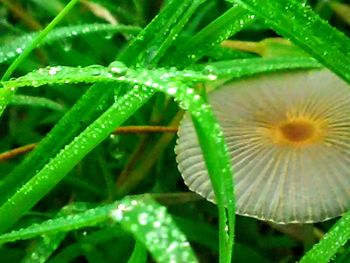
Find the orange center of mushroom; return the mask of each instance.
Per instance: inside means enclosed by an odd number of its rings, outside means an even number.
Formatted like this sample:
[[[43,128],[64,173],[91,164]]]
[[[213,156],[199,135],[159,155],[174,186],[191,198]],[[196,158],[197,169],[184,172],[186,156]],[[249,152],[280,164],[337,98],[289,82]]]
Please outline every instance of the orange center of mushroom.
[[[284,124],[279,127],[280,132],[284,139],[291,142],[301,142],[306,141],[312,139],[315,135],[316,130],[314,124],[309,122],[303,121],[295,121],[293,122],[288,122]]]
[[[311,144],[320,141],[324,136],[325,126],[325,122],[321,120],[314,120],[306,118],[300,117],[302,118],[293,118],[286,121],[280,122],[272,126],[267,130],[270,137],[274,143],[281,145],[289,145],[295,147],[299,147]]]

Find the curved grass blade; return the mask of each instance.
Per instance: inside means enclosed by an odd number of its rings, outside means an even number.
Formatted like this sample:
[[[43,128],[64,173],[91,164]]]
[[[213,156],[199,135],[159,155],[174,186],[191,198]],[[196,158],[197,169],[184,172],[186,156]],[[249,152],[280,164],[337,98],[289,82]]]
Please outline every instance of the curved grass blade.
[[[102,206],[95,208],[89,210],[87,206],[79,212],[67,215],[62,214],[57,217],[41,223],[31,225],[31,226],[0,235],[0,244],[33,238],[44,235],[50,235],[58,233],[62,233],[67,232],[85,227],[94,226],[105,222],[109,219],[109,215],[114,208],[115,210],[116,204],[110,204]]]
[[[149,250],[154,258],[158,262],[188,262],[198,262],[184,234],[180,231],[170,215],[166,212],[166,208],[154,201],[151,197],[144,195],[145,196],[127,197],[114,203],[87,210],[76,214],[58,217],[39,224],[35,224],[27,228],[13,231],[0,236],[0,244],[33,238],[38,236],[62,233],[86,227],[96,226],[107,222],[111,219],[121,225],[126,230],[132,233],[138,241],[142,242],[145,247]]]
[[[47,260],[51,255],[59,246],[65,237],[67,233],[54,233],[56,234],[48,235],[42,235],[41,237],[30,250],[28,254],[22,259],[20,263],[42,263],[47,262]]]
[[[322,19],[307,6],[296,0],[279,0],[275,1],[253,0],[229,0],[229,2],[239,3],[258,16],[264,18],[265,22],[280,34],[286,37],[299,46],[323,64],[328,67],[349,83],[350,81],[350,40],[343,33],[330,26],[326,21]]]
[[[146,263],[147,261],[147,250],[143,243],[136,240],[135,245],[133,252],[128,261],[128,263]]]
[[[143,243],[148,249],[156,261],[161,263],[174,262],[198,262],[185,236],[176,225],[171,216],[166,213],[166,208],[158,204],[150,197],[146,195],[140,198],[127,197],[123,199],[123,202],[118,205],[118,207],[111,212],[111,218],[117,222],[119,222],[124,229],[130,232],[134,235],[135,239]]]
[[[120,56],[118,59],[122,61],[128,66],[137,64],[139,65],[151,63],[161,46],[165,45],[170,35],[174,35],[175,33],[183,28],[187,20],[182,20],[183,16],[188,16],[191,14],[185,15],[188,9],[193,13],[196,9],[191,6],[197,6],[200,0],[174,0],[167,4],[164,8],[148,26],[140,33]],[[176,27],[176,30],[172,30]]]
[[[31,51],[37,47],[43,40],[47,35],[66,15],[75,5],[78,1],[79,0],[71,0],[61,11],[45,28],[44,30],[39,33],[23,51],[19,52],[20,55],[15,60],[6,71],[1,79],[3,81],[8,80],[21,62],[29,55]]]
[[[108,34],[113,33],[117,33],[136,34],[140,32],[141,28],[133,26],[120,25],[100,24],[96,23],[94,24],[86,24],[74,26],[70,26],[57,28],[52,30],[41,43],[39,43],[37,47],[48,44],[51,44],[56,41],[63,39],[67,39],[83,35],[103,32]],[[3,63],[7,61],[16,57],[24,51],[39,34],[40,33],[29,33],[13,39],[9,44],[0,45],[0,63]]]
[[[42,41],[46,36],[65,16],[75,5],[79,0],[71,0],[53,20],[48,24],[46,28],[37,35],[30,44],[30,45],[26,47],[14,61],[6,71],[0,81],[4,81],[8,80],[19,65],[30,53],[33,49],[37,47],[38,44],[42,42]],[[14,95],[16,91],[15,87],[10,89],[5,89],[5,91],[2,90],[0,94],[0,117],[8,104],[12,99],[13,95]]]
[[[190,68],[195,71],[201,71],[204,73],[216,75],[220,79],[227,79],[240,78],[245,76],[249,76],[254,74],[271,72],[275,71],[293,69],[321,68],[323,66],[313,58],[305,57],[282,57],[278,58],[260,58],[238,59],[226,61],[208,63],[204,64],[199,64],[195,65]]]
[[[97,83],[93,85],[71,110],[66,114],[46,137],[41,142],[32,153],[3,180],[0,185],[0,190],[3,194],[0,197],[0,201],[6,200],[10,193],[14,192],[14,189],[18,189],[27,179],[33,176],[35,172],[41,169],[47,163],[50,158],[54,157],[63,146],[67,144],[85,128],[90,123],[105,110],[109,107],[109,98],[113,97],[111,88],[106,84]],[[186,10],[186,8],[191,1],[182,1],[178,0],[173,2],[172,9],[164,9],[147,27],[141,34],[139,38],[123,55],[126,60],[140,55],[145,58],[147,54],[161,45],[172,26],[176,24],[172,16],[175,10],[179,9]],[[0,89],[0,112],[2,112],[7,104],[11,96],[11,89]],[[149,45],[149,41],[154,40],[154,34],[161,32],[163,34],[157,34],[157,41],[152,43],[155,45]],[[91,107],[92,104],[96,107]],[[136,49],[134,48],[136,43]],[[146,46],[149,48],[144,48]]]
[[[36,147],[34,151],[29,154],[26,159],[16,166],[14,170],[0,182],[0,202],[1,204],[12,194],[26,181],[30,178],[47,163],[49,159],[53,157],[65,145],[73,138],[106,110],[112,103],[112,84],[109,85],[101,83],[97,83],[84,94],[80,99],[64,116],[54,127],[50,132]],[[0,89],[0,101],[1,99],[1,93],[10,90],[10,88],[6,88]],[[94,108],[90,106],[94,104]]]
[[[64,112],[65,110],[64,106],[58,103],[48,99],[42,97],[38,97],[22,95],[15,95],[12,99],[10,103],[10,105],[22,106],[39,107],[40,107],[60,112]]]
[[[182,67],[198,60],[215,46],[219,44],[223,41],[241,30],[245,26],[254,21],[255,18],[253,14],[242,7],[237,5],[230,9],[199,32],[179,47],[175,53],[170,55],[165,59],[164,64],[176,65],[178,67]]]
[[[317,244],[313,246],[311,250],[306,253],[299,262],[302,263],[323,263],[330,262],[341,247],[345,245],[350,238],[350,212],[347,212],[344,216],[335,223],[332,227],[322,238]]]
[[[3,232],[19,219],[24,213],[30,209],[58,183],[62,180],[67,173],[87,154],[100,143],[117,127],[127,119],[153,95],[152,91],[141,88],[134,88],[115,103],[94,122],[82,132],[69,144],[62,150],[46,165],[11,197],[0,207],[0,232]]]
[[[199,96],[195,94],[193,89],[190,89],[180,81],[181,72],[175,71],[164,74],[164,69],[150,71],[146,70],[128,69],[125,75],[120,76],[120,71],[112,68],[98,75],[103,80],[111,80],[144,85],[157,89],[170,95],[181,101],[181,105],[189,110],[198,121],[198,127],[202,129],[201,137],[205,138],[206,144],[211,150],[217,146],[216,153],[210,152],[208,158],[216,161],[208,164],[220,210],[220,219],[222,262],[228,262],[233,244],[234,218],[234,198],[231,168],[219,127],[216,122],[213,114]],[[44,195],[61,180],[70,169],[109,134],[113,129],[119,125],[127,118],[154,93],[149,90],[139,90],[135,88],[108,110],[53,159],[34,177],[25,185],[16,192],[0,209],[0,218],[3,213],[12,214],[0,222],[0,231],[4,230],[16,221],[24,212],[28,210]],[[58,72],[63,72],[66,68],[59,69],[54,68],[55,74],[44,74],[46,83],[61,83],[61,78]],[[18,79],[17,87],[31,84],[33,80],[33,75],[43,73],[38,71],[29,74]],[[185,76],[191,76],[191,79],[206,80],[213,78],[187,70]],[[229,240],[227,240],[225,228],[226,221],[225,203],[228,207],[229,225]],[[16,85],[16,81],[2,82],[7,88]],[[83,71],[76,70],[78,81]],[[44,78],[40,79],[36,78],[39,84],[44,85]],[[93,77],[97,74],[92,74],[90,66],[86,69]],[[110,71],[119,73],[114,78]],[[67,69],[72,74],[72,68]],[[70,76],[67,72],[65,79]],[[90,76],[85,78],[90,80]],[[50,72],[50,68],[46,71]]]

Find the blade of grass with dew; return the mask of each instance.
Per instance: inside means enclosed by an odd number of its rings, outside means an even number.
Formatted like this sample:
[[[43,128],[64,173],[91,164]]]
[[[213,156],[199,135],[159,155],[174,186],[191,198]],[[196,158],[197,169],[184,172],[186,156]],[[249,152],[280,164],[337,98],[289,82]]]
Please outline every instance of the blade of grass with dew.
[[[24,228],[0,235],[0,244],[3,244],[20,240],[24,240],[33,238],[44,235],[51,235],[57,233],[63,233],[71,231],[85,227],[94,226],[98,225],[104,222],[108,221],[111,211],[116,208],[116,203],[106,205],[90,209],[89,210],[87,204],[81,211],[77,211],[69,214],[62,214],[54,218],[40,223],[34,224],[26,228]],[[71,206],[75,206],[74,202]]]
[[[153,95],[152,91],[148,90],[140,94],[140,88],[134,88],[115,103],[95,121],[82,132],[69,144],[62,150],[32,178],[12,195],[0,208],[0,218],[2,218],[0,225],[0,232],[3,232],[15,223],[23,214],[29,210],[66,176],[66,174],[87,154],[107,137],[117,127],[127,119]]]
[[[141,241],[144,246],[149,250],[153,257],[158,262],[171,262],[171,260],[181,260],[181,262],[197,262],[196,258],[186,238],[176,225],[171,216],[167,213],[166,208],[156,202],[150,197],[146,195],[141,196],[127,197],[114,203],[87,210],[77,214],[58,217],[39,224],[36,224],[24,229],[17,230],[0,236],[0,242],[2,244],[19,240],[28,239],[42,235],[66,232],[90,226],[96,226],[107,222],[111,219],[120,224],[122,228],[133,234],[137,240]],[[161,242],[155,242],[158,238]],[[168,249],[167,253],[163,252]]]
[[[215,62],[211,62],[203,64],[198,64],[188,68],[195,71],[202,71],[203,73],[212,74],[216,75],[219,79],[229,79],[240,78],[245,76],[249,76],[254,74],[271,72],[275,71],[293,69],[307,69],[320,68],[323,66],[313,58],[305,57],[282,57],[278,58],[260,58],[238,59],[226,61]]]
[[[26,255],[21,261],[21,263],[43,263],[47,261],[47,260],[57,249],[66,236],[66,231],[54,231],[50,226],[48,232],[44,232],[44,234],[40,235],[39,239],[30,247],[30,251]],[[88,209],[88,204],[84,203],[71,203],[60,210],[56,217],[60,217],[79,213],[84,211]],[[38,236],[37,234],[33,237]],[[33,232],[35,233],[35,228]],[[27,234],[31,232],[29,231]]]
[[[320,18],[317,14],[313,12],[311,8],[295,0],[279,0],[275,1],[253,0],[229,0],[229,2],[239,3],[258,16],[264,19],[267,25],[272,27],[277,32],[289,39],[294,43],[299,46],[323,64],[328,67],[345,80],[350,83],[350,40],[343,33],[330,26],[326,21]]]
[[[336,222],[332,227],[322,238],[317,244],[313,246],[311,250],[306,253],[299,262],[302,263],[323,263],[330,262],[341,247],[345,245],[350,238],[350,212],[347,212],[343,217]]]
[[[59,84],[63,85],[67,83],[75,84],[80,83],[116,82],[130,84],[144,84],[152,87],[152,83],[163,80],[162,83],[166,80],[179,80],[191,82],[197,82],[210,81],[214,77],[210,75],[206,75],[200,71],[196,71],[188,70],[180,71],[173,69],[167,69],[163,68],[148,70],[149,69],[138,68],[134,69],[125,67],[117,68],[113,62],[110,67],[105,67],[97,65],[75,68],[77,67],[59,66],[43,68],[31,72],[21,77],[11,80],[0,82],[5,88],[16,88],[28,86],[37,87],[48,84]]]
[[[0,197],[0,201],[5,200],[9,194],[15,189],[19,187],[22,183],[33,175],[35,171],[40,170],[46,162],[56,154],[60,148],[72,140],[82,129],[86,127],[85,125],[90,123],[107,108],[107,104],[108,98],[113,96],[108,91],[107,85],[95,84],[63,118],[57,123],[53,129],[43,140],[31,155],[23,162],[19,165],[1,182],[0,191],[5,194]],[[172,18],[172,15],[180,6],[184,11],[189,4],[180,0],[175,0],[172,6],[160,12],[157,17],[153,20],[141,34],[137,42],[123,54],[127,58],[131,57],[137,54],[147,54],[161,44],[170,29],[177,21]],[[8,89],[0,89],[0,107],[0,111],[4,109],[1,105],[5,105],[10,99],[12,91]],[[148,42],[157,40],[156,44],[149,45]],[[91,107],[92,104],[96,107]]]
[[[130,257],[128,261],[128,263],[146,263],[147,261],[147,250],[143,243],[137,240],[136,239],[134,249],[131,256]]]
[[[145,90],[141,91],[137,94],[123,97],[123,103],[127,105],[134,105],[130,111],[122,110],[125,105],[121,106],[117,103],[101,116],[94,124],[90,126],[83,132],[70,144],[53,159],[34,177],[25,185],[14,194],[0,209],[0,214],[10,212],[11,216],[0,222],[0,230],[4,230],[15,222],[25,211],[29,209],[44,195],[61,180],[72,167],[101,141],[119,124],[127,118],[131,114],[139,107],[145,102],[141,99],[147,99],[153,94]],[[215,168],[208,168],[214,178],[213,182],[217,195],[217,202],[221,208],[220,213],[221,220],[220,227],[220,238],[222,262],[227,262],[231,257],[231,251],[233,243],[234,220],[231,219],[229,229],[230,233],[230,239],[226,241],[226,217],[225,204],[227,204],[229,211],[229,217],[234,217],[234,202],[225,200],[225,190],[231,188],[229,198],[234,199],[233,187],[230,163],[227,154],[225,159],[225,149],[223,140],[212,112],[207,110],[207,108],[200,99],[199,95],[192,94],[192,89],[187,93],[186,87],[180,81],[172,83],[171,80],[178,75],[175,71],[168,75],[169,80],[164,80],[164,76],[163,72],[159,73],[143,70],[143,74],[138,73],[134,74],[134,78],[127,77],[133,72],[129,69],[127,74],[118,77],[120,81],[129,81],[133,83],[140,81],[140,84],[145,84],[176,97],[183,105],[187,105],[189,109],[199,120],[200,125],[205,125],[203,136],[209,141],[208,145],[220,145],[216,153],[210,152],[208,158],[215,160],[218,156],[220,160],[211,165]],[[21,77],[19,82],[23,85],[30,85],[34,72],[29,74],[29,79]],[[51,80],[48,74],[43,74],[47,79],[45,83],[54,82],[56,75],[52,75]],[[9,81],[3,85],[14,85],[15,81]],[[124,100],[133,98],[134,104]],[[76,74],[81,75],[83,70],[79,69]],[[111,116],[119,112],[118,118]],[[46,84],[41,80],[36,84]],[[63,72],[64,68],[58,71]],[[67,77],[70,74],[63,74]],[[134,88],[130,93],[135,92]],[[38,71],[39,75],[43,71]],[[137,95],[137,99],[132,97]],[[149,77],[153,75],[154,79]],[[125,115],[120,113],[121,110]],[[104,127],[101,131],[101,126]]]
[[[164,55],[169,48],[175,41],[179,33],[186,23],[197,9],[204,1],[205,0],[193,0],[191,4],[186,10],[186,11],[180,18],[180,19],[175,26],[171,29],[169,34],[158,49],[155,51],[153,56],[150,61],[154,65],[158,65],[159,61]]]
[[[115,103],[98,119],[78,136],[68,145],[38,173],[15,193],[0,209],[0,218],[2,212],[9,215],[0,222],[0,231],[3,231],[16,221],[39,200],[59,182],[80,160],[113,131],[116,127],[122,123],[141,106],[153,95],[153,91],[139,87],[134,87],[131,91]],[[176,87],[179,81],[172,84],[174,77],[178,75],[177,71],[173,71],[173,74],[168,75],[169,79],[164,79],[164,70],[156,71],[142,70],[144,71],[129,69],[126,75],[117,75],[114,81],[129,82],[133,85],[138,84],[160,89],[169,85]],[[60,77],[56,78],[59,74],[55,75],[43,74],[46,78],[46,84],[55,82],[56,79],[60,83]],[[35,72],[27,74],[28,80],[25,76],[20,78],[23,85],[29,85]],[[76,69],[76,75],[78,80],[82,81],[81,76],[83,73],[82,69]],[[15,81],[2,82],[5,86],[14,85]],[[92,76],[96,76],[96,72],[91,72],[91,68],[87,66],[87,70]],[[72,69],[68,67],[70,74],[63,74],[67,77],[72,75]],[[38,70],[37,74],[41,75],[43,71]],[[91,81],[90,77],[86,75],[86,79]],[[114,76],[106,72],[106,76]],[[40,84],[45,84],[41,78]],[[199,74],[201,80],[204,76]],[[64,72],[63,68],[58,72]],[[73,83],[75,79],[70,79]]]
[[[15,95],[12,99],[10,103],[10,105],[21,106],[40,107],[60,112],[64,112],[65,110],[64,106],[56,102],[46,98],[42,97],[38,97],[23,95]]]
[[[100,24],[97,23],[93,24],[87,24],[81,25],[56,28],[49,32],[42,42],[38,43],[37,47],[52,43],[62,39],[67,39],[83,35],[97,33],[123,33],[135,35],[141,31],[141,28],[133,26],[120,25]],[[18,56],[22,53],[39,34],[40,33],[29,33],[13,39],[10,43],[0,45],[0,63],[3,63],[9,60]]]
[[[290,0],[288,1],[280,1],[268,2],[260,0],[246,0],[242,1],[236,0],[233,2],[238,2],[242,4],[257,15],[265,19],[266,23],[282,35],[287,37],[317,59],[319,61],[328,67],[349,83],[350,83],[350,59],[348,55],[350,52],[350,41],[343,33],[333,28],[325,21],[312,11],[310,7],[304,5],[297,1]],[[323,242],[327,243],[327,248],[321,245],[322,250],[318,249],[317,244],[315,249],[307,259],[318,258],[323,259],[325,250],[330,252],[328,256],[335,253],[335,250],[330,248],[338,247],[337,244],[342,244],[345,240],[341,238],[349,239],[349,228],[350,224],[348,218],[343,216],[336,224],[341,226],[339,231],[344,231],[343,235],[333,238],[331,243]]]
[[[50,258],[50,263],[54,263],[71,262],[82,254],[81,247],[83,245],[89,244],[90,245],[95,246],[107,241],[119,239],[128,236],[128,233],[124,231],[119,225],[114,224],[111,226],[104,224],[104,229],[93,231],[95,232],[88,233],[81,238],[77,242],[67,246]],[[116,251],[114,255],[118,255],[118,251]]]
[[[179,22],[188,9],[193,11],[196,9],[190,8],[193,4],[197,5],[198,0],[195,1],[191,0],[174,0],[167,4],[164,8],[156,17],[132,42],[123,53],[119,56],[118,60],[120,60],[129,66],[130,65],[143,64],[147,64],[152,61],[157,51],[163,44],[168,39],[168,35],[171,34],[171,31]],[[178,29],[182,29],[179,26]]]
[[[176,225],[171,216],[167,213],[166,208],[160,205],[149,196],[145,195],[138,199],[130,197],[124,198],[122,203],[110,213],[111,217],[114,221],[119,222],[124,229],[130,232],[134,235],[136,240],[140,241],[146,246],[153,257],[158,262],[198,262],[185,236]]]
[[[66,15],[75,5],[79,0],[71,0],[64,8],[47,26],[44,30],[39,33],[27,47],[23,51],[15,60],[6,71],[0,81],[4,81],[8,80],[19,65],[31,52],[34,49],[38,46],[47,35]],[[5,91],[0,93],[1,97],[0,102],[0,116],[1,116],[7,105],[11,100],[17,89],[12,88],[8,89],[4,87]],[[5,96],[3,97],[4,94],[1,93],[5,93]]]
[[[54,127],[46,137],[37,145],[35,149],[27,158],[14,168],[0,183],[0,191],[2,194],[0,197],[0,203],[2,203],[22,185],[26,181],[30,178],[47,163],[49,159],[56,155],[61,148],[69,142],[101,114],[111,105],[113,86],[102,83],[97,83],[86,92],[80,99],[63,117]],[[0,89],[0,94],[2,90],[6,91],[10,89]],[[94,108],[90,106],[94,104]]]
[[[164,64],[176,65],[178,67],[183,67],[198,60],[216,45],[238,32],[245,26],[254,21],[254,15],[239,5],[230,8],[230,9],[199,32],[180,46],[174,54],[167,56],[164,60]]]

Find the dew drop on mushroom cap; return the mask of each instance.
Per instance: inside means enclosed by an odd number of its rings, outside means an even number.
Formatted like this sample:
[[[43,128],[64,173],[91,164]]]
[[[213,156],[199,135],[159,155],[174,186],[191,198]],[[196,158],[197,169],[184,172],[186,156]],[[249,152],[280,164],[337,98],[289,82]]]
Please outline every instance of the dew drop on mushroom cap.
[[[225,85],[209,94],[209,101],[222,128],[231,158],[234,174],[237,214],[249,216],[278,223],[306,223],[323,221],[340,215],[350,208],[350,88],[345,82],[327,69],[320,70],[283,72],[261,75],[238,81]],[[214,194],[193,125],[189,116],[185,116],[180,126],[179,136],[175,150],[179,169],[185,182],[191,190],[214,202]]]

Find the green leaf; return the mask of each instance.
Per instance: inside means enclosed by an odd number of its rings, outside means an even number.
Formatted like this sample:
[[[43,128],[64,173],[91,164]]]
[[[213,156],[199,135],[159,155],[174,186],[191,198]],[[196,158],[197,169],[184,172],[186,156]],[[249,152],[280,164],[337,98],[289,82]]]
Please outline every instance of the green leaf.
[[[208,25],[195,35],[189,39],[182,45],[180,46],[174,54],[169,54],[165,60],[164,64],[170,64],[175,65],[178,67],[185,66],[198,60],[212,49],[216,45],[220,44],[224,40],[238,32],[245,26],[254,21],[254,15],[239,5],[236,5],[230,9],[218,18]]]
[[[136,239],[144,244],[157,262],[163,263],[174,262],[198,262],[185,236],[176,225],[171,216],[166,213],[166,208],[153,201],[150,197],[145,196],[139,199],[128,197],[124,198],[122,203],[119,204],[117,208],[111,212],[112,219],[120,223],[125,230],[129,231],[134,235]]]
[[[212,74],[218,77],[218,79],[234,79],[252,75],[254,74],[271,72],[275,71],[293,69],[321,68],[323,66],[318,63],[315,59],[306,57],[282,57],[278,58],[259,58],[239,59],[201,64],[194,65],[190,69],[203,72],[203,73]]]
[[[107,84],[98,83],[93,85],[86,93],[72,108],[56,125],[52,130],[41,142],[32,153],[3,180],[0,185],[0,190],[3,194],[0,197],[0,202],[3,201],[37,171],[41,169],[46,164],[50,158],[54,157],[63,146],[67,144],[98,116],[109,107],[109,99],[112,98],[111,89]],[[165,9],[152,20],[152,21],[127,50],[123,53],[122,58],[127,61],[135,59],[139,56],[146,58],[151,51],[158,48],[167,37],[166,37],[171,27],[173,27],[181,16],[179,13],[177,17],[173,17],[174,10],[180,9],[184,11],[191,1],[176,0],[169,8]],[[2,112],[7,104],[10,100],[13,92],[9,89],[0,89],[0,112]],[[151,46],[148,42],[153,41]],[[157,39],[153,37],[157,34]],[[143,47],[148,46],[148,48]]]
[[[140,241],[150,252],[157,262],[198,262],[185,236],[179,229],[171,216],[167,213],[166,208],[154,201],[151,197],[144,195],[145,196],[127,197],[114,203],[83,211],[79,213],[59,217],[22,229],[13,231],[0,236],[0,243],[5,243],[32,238],[43,235],[51,235],[57,233],[62,233],[86,227],[97,226],[103,223],[107,223],[111,219],[121,225],[126,230],[130,232],[135,236],[136,240]],[[139,254],[139,258],[143,255]]]
[[[132,254],[128,261],[128,263],[146,263],[147,261],[147,250],[143,243],[136,240],[134,249]]]
[[[81,36],[82,35],[97,33],[107,33],[105,34],[116,33],[137,34],[142,30],[138,27],[121,25],[100,24],[97,23],[93,24],[86,24],[74,26],[69,26],[57,28],[53,29],[43,40],[37,47],[42,46],[48,44],[52,44],[59,40],[72,38]],[[11,41],[0,46],[0,64],[5,62],[16,57],[24,51],[39,34],[40,33],[28,33],[11,40]]]
[[[2,244],[19,240],[23,240],[33,238],[38,236],[47,235],[58,233],[62,233],[82,228],[82,227],[95,226],[102,223],[107,221],[109,218],[109,213],[115,208],[116,204],[110,204],[99,207],[93,209],[89,209],[85,206],[85,210],[78,213],[62,216],[64,215],[59,216],[56,218],[36,224],[34,224],[26,228],[15,230],[9,233],[2,234],[0,237],[0,243]]]
[[[350,238],[350,212],[347,212],[344,216],[335,223],[332,227],[322,238],[317,244],[313,246],[311,250],[310,250],[304,255],[300,261],[300,263],[325,263],[330,262],[341,247],[345,245]]]
[[[10,105],[22,106],[39,107],[45,108],[60,112],[64,112],[65,108],[60,104],[51,100],[47,99],[43,97],[37,97],[22,95],[15,95],[12,99],[10,103]]]
[[[254,0],[228,0],[231,2],[242,4],[250,11],[259,17],[264,19],[267,25],[273,28],[277,32],[290,40],[314,57],[320,62],[331,69],[346,81],[350,83],[350,41],[343,33],[330,26],[326,21],[322,19],[308,6],[296,0],[278,0],[274,1]]]
[[[175,36],[184,26],[191,13],[192,13],[196,10],[192,6],[197,7],[202,0],[174,0],[167,4],[164,8],[152,21],[133,41],[118,59],[122,61],[129,66],[132,65],[141,65],[150,63],[157,55],[160,48],[163,53],[166,49],[164,48],[169,46],[168,42],[170,36]],[[191,12],[187,12],[188,9]]]

